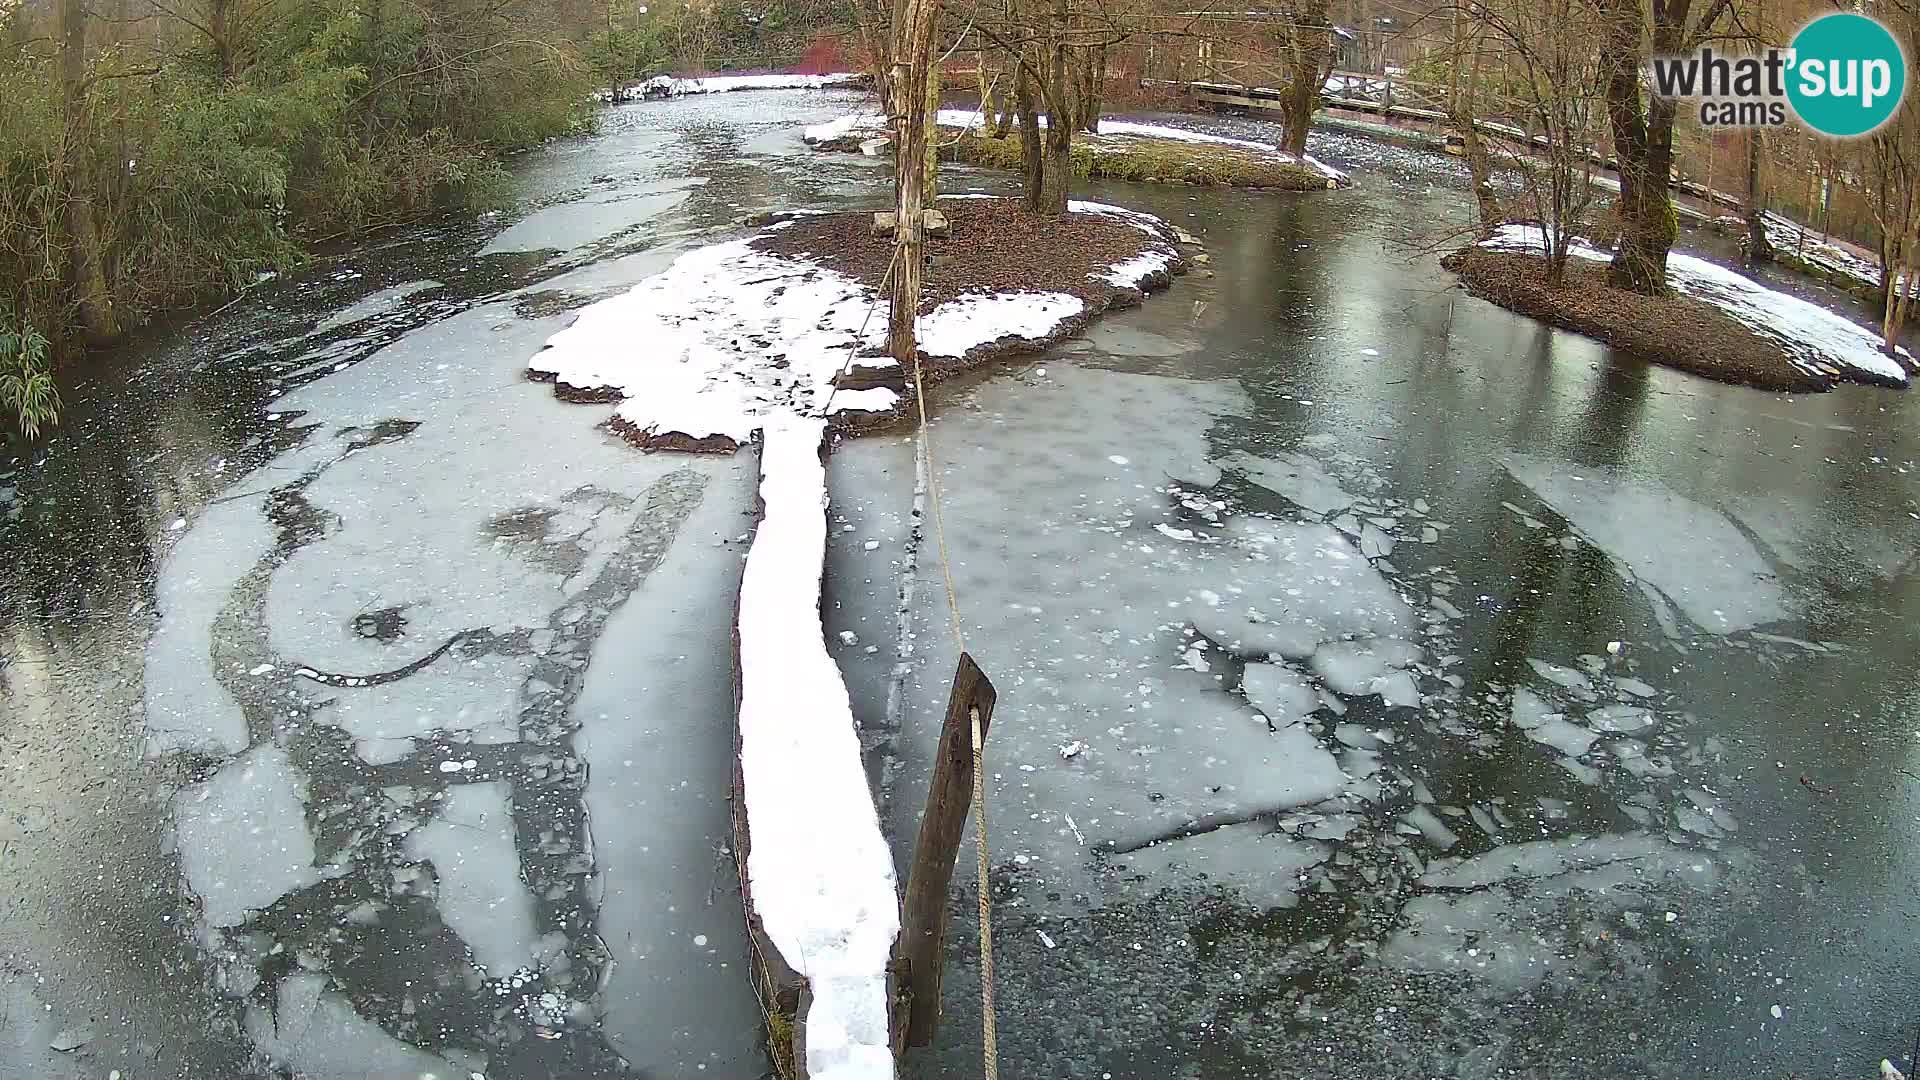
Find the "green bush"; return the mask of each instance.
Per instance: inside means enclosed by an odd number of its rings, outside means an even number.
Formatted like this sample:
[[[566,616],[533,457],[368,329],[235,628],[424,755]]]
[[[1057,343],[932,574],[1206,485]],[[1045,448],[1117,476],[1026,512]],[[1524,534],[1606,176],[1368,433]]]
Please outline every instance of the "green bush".
[[[39,357],[36,368],[2,353],[5,401],[30,406],[36,428],[53,417],[42,375],[77,341],[69,194],[81,169],[90,178],[99,255],[110,297],[123,325],[234,291],[266,271],[301,262],[308,244],[440,211],[497,207],[510,189],[500,156],[589,126],[589,71],[550,8],[475,0],[439,0],[427,6],[380,0],[287,0],[238,47],[227,79],[203,36],[170,23],[168,51],[157,57],[103,45],[90,53],[84,124],[65,138],[61,79],[49,45],[0,51],[0,234],[0,304],[17,313],[4,340],[17,354]],[[0,21],[22,18],[16,5]]]
[[[0,309],[0,417],[10,417],[13,424],[29,439],[36,438],[42,429],[53,425],[58,420],[60,400],[52,375],[48,341],[29,324],[18,321],[11,311]]]

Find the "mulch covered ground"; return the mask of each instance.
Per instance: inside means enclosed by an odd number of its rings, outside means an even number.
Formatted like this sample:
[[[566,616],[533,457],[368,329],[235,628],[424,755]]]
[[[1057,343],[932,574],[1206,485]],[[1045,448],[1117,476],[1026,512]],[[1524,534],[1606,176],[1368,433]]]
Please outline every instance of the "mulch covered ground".
[[[1028,213],[1017,198],[939,198],[937,207],[951,223],[949,237],[925,240],[930,263],[924,271],[921,314],[962,295],[1007,292],[1060,292],[1082,299],[1083,310],[1061,322],[1044,340],[1009,336],[974,347],[964,357],[928,357],[923,373],[927,382],[935,382],[1000,359],[1038,352],[1078,332],[1106,310],[1139,305],[1146,291],[1164,287],[1187,266],[1172,231],[1149,233],[1112,214],[1073,213],[1052,217]],[[873,234],[871,211],[802,216],[753,240],[752,246],[770,253],[803,257],[879,290],[895,251],[893,237]],[[909,414],[914,388],[896,368],[876,380],[852,376],[842,386],[887,385],[903,395],[900,408],[895,414],[838,414],[833,422],[844,430],[866,430],[885,426]],[[1140,287],[1117,286],[1103,279],[1109,268],[1153,249],[1173,255],[1168,271],[1142,281]]]
[[[932,260],[924,274],[921,313],[966,293],[1013,291],[1055,291],[1077,295],[1096,313],[1111,306],[1139,301],[1139,292],[1095,280],[1109,267],[1155,247],[1172,247],[1173,237],[1157,238],[1112,215],[1073,213],[1050,218],[1027,212],[1016,198],[944,198],[935,205],[951,224],[950,237],[925,241]],[[878,289],[894,254],[894,237],[873,234],[871,212],[805,216],[754,241],[752,246],[772,253],[802,256]]]
[[[1442,260],[1444,266],[1460,275],[1469,292],[1523,314],[1592,337],[1639,358],[1719,381],[1778,391],[1818,391],[1831,389],[1832,382],[1795,366],[1780,347],[1707,302],[1678,295],[1651,297],[1609,287],[1604,264],[1570,260],[1564,286],[1546,285],[1543,257],[1474,247],[1455,252]]]

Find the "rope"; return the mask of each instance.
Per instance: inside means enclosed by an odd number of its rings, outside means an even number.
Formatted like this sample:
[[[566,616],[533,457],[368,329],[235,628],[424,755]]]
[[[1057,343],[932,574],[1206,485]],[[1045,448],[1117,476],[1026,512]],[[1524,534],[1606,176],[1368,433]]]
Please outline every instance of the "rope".
[[[978,707],[970,711],[973,768],[972,813],[975,825],[982,1014],[983,1068],[985,1080],[997,1080],[997,1026],[992,939],[992,920],[989,872],[990,864],[986,818],[984,740]],[[919,421],[919,440],[933,515],[935,533],[956,651],[965,653],[963,630],[945,532],[943,510],[927,415],[923,365],[916,343],[913,353],[913,372]]]

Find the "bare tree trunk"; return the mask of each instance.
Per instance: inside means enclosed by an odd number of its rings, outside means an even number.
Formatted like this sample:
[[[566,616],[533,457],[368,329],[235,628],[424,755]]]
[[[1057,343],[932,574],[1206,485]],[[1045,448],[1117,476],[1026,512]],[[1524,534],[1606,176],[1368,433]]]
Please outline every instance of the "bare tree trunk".
[[[926,204],[926,161],[929,139],[928,88],[932,65],[933,32],[939,9],[938,0],[899,0],[894,13],[893,63],[887,83],[892,94],[888,107],[895,123],[895,150],[896,221],[893,289],[890,297],[889,352],[904,369],[911,370],[916,360],[916,324],[924,255],[923,214]]]
[[[1073,126],[1078,130],[1097,134],[1102,105],[1101,96],[1106,51],[1104,47],[1087,47],[1079,50],[1079,61],[1073,74],[1074,104]]]
[[[1323,82],[1326,65],[1332,50],[1328,0],[1303,0],[1296,8],[1290,35],[1288,58],[1288,85],[1282,101],[1284,132],[1282,149],[1297,156],[1304,156],[1313,112]]]
[[[232,0],[208,0],[208,34],[215,53],[219,78],[222,83],[231,83],[235,73],[235,59],[230,23]]]
[[[1771,261],[1774,257],[1773,246],[1767,235],[1762,207],[1763,193],[1761,188],[1762,136],[1758,128],[1747,130],[1746,163],[1747,195],[1746,203],[1747,237],[1747,259],[1752,262]]]
[[[1045,186],[1044,151],[1032,81],[1024,57],[1018,61],[1015,88],[1015,106],[1018,112],[1022,146],[1023,188],[1024,203],[1028,210],[1037,213],[1041,211]]]
[[[1035,210],[1043,215],[1058,216],[1067,211],[1071,182],[1071,142],[1076,126],[1069,121],[1071,106],[1069,85],[1070,75],[1067,53],[1068,47],[1064,43],[1065,0],[1056,0],[1056,12],[1061,24],[1049,49],[1046,89],[1050,114],[1041,169],[1041,193]]]
[[[1476,30],[1469,39],[1463,31],[1463,14],[1457,6],[1454,12],[1454,30],[1455,56],[1450,68],[1449,119],[1460,134],[1463,152],[1468,166],[1482,229],[1491,229],[1505,218],[1492,182],[1492,170],[1489,155],[1478,129],[1477,93],[1483,57],[1480,32]],[[1470,47],[1472,51],[1471,63],[1467,67],[1464,93],[1462,87],[1460,54]],[[1368,30],[1372,29],[1369,17]]]
[[[943,88],[943,79],[939,64],[930,59],[924,102],[926,133],[926,145],[923,160],[924,177],[923,184],[926,205],[932,206],[938,192],[938,156],[940,140],[938,118]]]
[[[95,180],[89,148],[92,144],[89,131],[85,11],[82,0],[59,0],[63,136],[59,163],[66,182],[65,218],[71,255],[70,273],[82,328],[90,343],[102,344],[118,337],[119,330],[104,271],[95,214]]]
[[[1613,286],[1653,296],[1665,292],[1666,259],[1677,230],[1670,197],[1671,149],[1675,102],[1655,97],[1650,108],[1642,107],[1640,77],[1644,18],[1639,0],[1605,0],[1605,25],[1600,50],[1606,78],[1606,106],[1618,160],[1621,191],[1616,204],[1621,233],[1608,276]]]

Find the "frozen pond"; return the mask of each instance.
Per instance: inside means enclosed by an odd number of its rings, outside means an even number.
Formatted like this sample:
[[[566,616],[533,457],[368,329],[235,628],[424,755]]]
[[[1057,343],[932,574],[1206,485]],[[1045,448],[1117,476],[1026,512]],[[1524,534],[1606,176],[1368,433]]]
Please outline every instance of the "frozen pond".
[[[1864,1075],[1911,1041],[1919,678],[1913,673],[1920,416],[1909,396],[1865,388],[1787,399],[1646,368],[1468,297],[1406,243],[1410,222],[1454,220],[1467,207],[1452,165],[1343,138],[1313,148],[1356,186],[1300,197],[1101,185],[1087,195],[1164,215],[1208,242],[1213,266],[1049,356],[940,390],[933,433],[966,642],[1000,689],[990,751],[1003,1071],[1057,1077]],[[798,128],[850,110],[848,95],[769,91],[613,109],[606,133],[527,156],[520,212],[387,238],[266,289],[205,324],[155,335],[86,387],[52,450],[0,466],[0,711],[13,766],[0,772],[0,861],[18,898],[0,917],[7,1063],[41,1076],[748,1076],[764,1072],[726,828],[732,712],[729,621],[753,495],[754,459],[641,454],[599,428],[612,407],[565,405],[522,377],[527,359],[584,304],[628,288],[753,210],[871,200],[885,178],[867,159],[808,154]],[[954,652],[932,543],[911,544],[914,447],[895,434],[837,450],[826,615],[897,846],[910,839]],[[975,960],[963,920],[940,1044],[912,1062],[917,1076],[978,1075]]]

